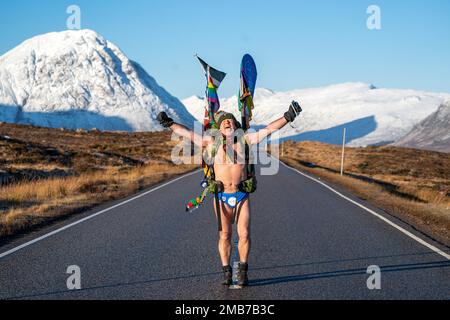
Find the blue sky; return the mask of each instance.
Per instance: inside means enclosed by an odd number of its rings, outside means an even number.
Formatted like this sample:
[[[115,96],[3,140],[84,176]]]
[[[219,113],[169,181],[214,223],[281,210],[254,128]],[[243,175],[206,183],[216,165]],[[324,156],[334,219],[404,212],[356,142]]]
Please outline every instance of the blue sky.
[[[202,95],[204,91],[204,80],[201,69],[193,56],[196,52],[212,65],[228,73],[219,92],[220,96],[227,97],[237,93],[240,61],[244,53],[253,54],[259,70],[258,86],[280,91],[351,81],[361,81],[374,84],[379,87],[398,88],[409,88],[433,91],[450,92],[450,0],[362,0],[256,1],[134,0],[125,1],[111,0],[42,0],[38,1],[12,0],[0,2],[0,54],[4,53],[28,38],[38,34],[66,30],[66,8],[73,3],[80,7],[82,28],[93,29],[119,46],[129,58],[138,62],[163,86],[174,95],[182,99],[194,94]],[[381,8],[381,30],[371,31],[366,28],[367,15],[366,10],[373,3]]]

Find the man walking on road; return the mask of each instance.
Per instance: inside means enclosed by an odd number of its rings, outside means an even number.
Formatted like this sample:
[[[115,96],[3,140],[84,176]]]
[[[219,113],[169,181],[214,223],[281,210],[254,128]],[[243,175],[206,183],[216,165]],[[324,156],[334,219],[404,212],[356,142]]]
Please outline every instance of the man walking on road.
[[[215,123],[217,123],[218,135],[200,135],[180,124],[176,123],[163,112],[158,115],[158,120],[164,128],[169,128],[175,133],[189,140],[208,151],[213,160],[215,179],[214,183],[219,193],[219,208],[214,204],[215,214],[220,216],[222,223],[222,230],[220,231],[218,247],[224,276],[223,285],[232,285],[232,269],[230,265],[232,229],[232,223],[236,219],[238,238],[239,263],[237,273],[237,286],[248,286],[247,265],[250,249],[250,221],[251,215],[249,193],[253,192],[255,189],[245,183],[247,178],[244,161],[245,145],[256,145],[269,135],[295,120],[302,110],[299,104],[293,101],[284,116],[274,121],[264,128],[256,132],[241,134],[239,139],[240,124],[232,114],[220,111],[216,115]]]

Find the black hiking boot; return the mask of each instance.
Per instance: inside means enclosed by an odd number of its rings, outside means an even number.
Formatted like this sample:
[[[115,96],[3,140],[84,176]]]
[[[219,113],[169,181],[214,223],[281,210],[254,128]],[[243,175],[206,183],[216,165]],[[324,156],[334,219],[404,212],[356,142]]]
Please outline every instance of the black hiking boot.
[[[240,286],[247,286],[248,284],[248,277],[247,273],[248,269],[248,265],[249,264],[240,262],[239,264],[238,262],[237,275],[237,285]]]
[[[232,270],[231,266],[227,265],[229,266],[224,266],[222,267],[223,273],[223,280],[222,284],[228,286],[232,284]]]

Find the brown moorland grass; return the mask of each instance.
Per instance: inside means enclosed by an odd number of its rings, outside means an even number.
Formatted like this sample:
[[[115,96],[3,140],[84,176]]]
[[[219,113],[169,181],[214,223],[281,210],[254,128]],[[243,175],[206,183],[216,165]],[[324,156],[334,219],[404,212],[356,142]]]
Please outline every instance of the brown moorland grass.
[[[176,142],[171,141],[169,132],[143,133],[85,131],[75,131],[0,123],[0,239],[30,230],[69,215],[80,212],[104,202],[125,197],[145,188],[180,174],[196,169],[198,166],[190,164],[176,165],[171,162],[171,151]]]
[[[346,148],[344,169],[345,175],[340,177],[341,147],[317,142],[297,142],[287,141],[281,147],[281,160],[293,167],[312,173],[346,189],[363,199],[368,201],[426,234],[448,245],[450,244],[450,154],[389,146],[358,148]]]
[[[75,177],[45,179],[34,181],[26,181],[1,188],[0,200],[4,209],[0,216],[0,233],[1,237],[9,236],[24,231],[28,230],[32,227],[53,221],[56,218],[90,208],[103,202],[121,198],[177,175],[186,172],[188,168],[192,170],[196,167],[157,165],[149,165],[120,172],[116,169],[110,169],[92,174],[86,174]]]

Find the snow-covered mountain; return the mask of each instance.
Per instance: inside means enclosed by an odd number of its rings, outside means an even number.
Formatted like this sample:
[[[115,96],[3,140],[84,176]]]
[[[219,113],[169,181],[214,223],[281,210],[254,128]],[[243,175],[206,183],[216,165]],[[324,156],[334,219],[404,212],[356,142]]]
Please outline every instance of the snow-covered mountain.
[[[297,140],[312,140],[338,144],[342,142],[342,128],[347,127],[347,140],[351,146],[363,146],[388,143],[396,141],[412,129],[415,125],[435,111],[443,101],[450,99],[450,93],[434,93],[402,89],[388,89],[376,88],[372,85],[361,83],[345,83],[324,87],[305,89],[300,89],[287,92],[274,92],[267,89],[257,88],[255,92],[255,105],[253,126],[263,126],[283,115],[293,99],[300,102],[304,110],[300,117],[293,123],[294,129],[289,124],[281,130],[282,137]],[[192,115],[202,122],[204,103],[201,97],[193,96],[182,101]],[[226,111],[233,112],[237,117],[237,96],[221,100],[221,108]]]
[[[414,127],[408,134],[395,143],[395,145],[400,146],[425,149],[450,153],[450,101],[447,101],[440,106],[437,111],[433,113]]]
[[[171,95],[163,88],[137,63],[128,59],[118,47],[92,30],[72,30],[45,34],[32,38],[0,57],[0,121],[55,127],[109,130],[150,131],[162,129],[155,119],[159,111],[165,111],[178,121],[191,125],[194,120],[179,100]]]

